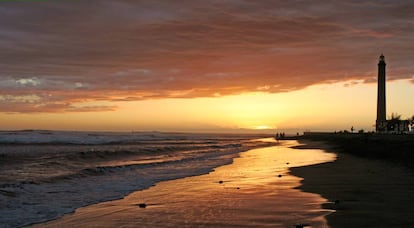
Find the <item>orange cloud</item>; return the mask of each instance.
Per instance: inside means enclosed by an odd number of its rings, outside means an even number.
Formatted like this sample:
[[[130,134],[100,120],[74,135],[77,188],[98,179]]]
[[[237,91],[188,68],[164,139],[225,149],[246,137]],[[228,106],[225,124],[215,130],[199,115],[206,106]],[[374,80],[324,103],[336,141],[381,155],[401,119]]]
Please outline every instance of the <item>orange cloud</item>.
[[[412,26],[414,3],[407,1],[395,1],[388,3],[373,1],[314,1],[310,2],[262,1],[182,1],[178,2],[90,0],[90,1],[2,3],[0,9],[0,105],[2,112],[59,112],[82,111],[108,111],[116,109],[116,105],[100,106],[82,106],[86,102],[101,101],[116,102],[158,98],[220,96],[251,91],[263,91],[274,93],[301,89],[314,84],[347,80],[363,80],[371,82],[376,73],[377,56],[383,51],[389,61],[391,79],[411,78],[413,70],[414,46],[410,38],[414,36]],[[38,100],[23,100],[28,96],[38,97]]]

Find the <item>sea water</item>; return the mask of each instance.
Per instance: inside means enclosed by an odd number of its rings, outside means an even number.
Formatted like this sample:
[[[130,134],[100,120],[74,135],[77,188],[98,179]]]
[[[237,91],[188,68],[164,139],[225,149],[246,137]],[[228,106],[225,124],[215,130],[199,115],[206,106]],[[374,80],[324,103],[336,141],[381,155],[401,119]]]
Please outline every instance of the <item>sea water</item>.
[[[336,155],[319,149],[294,149],[299,143],[293,140],[283,140],[276,146],[254,149],[243,152],[229,164],[215,168],[213,172],[206,174],[162,182],[147,189],[134,192],[122,199],[99,203],[77,209],[75,213],[67,215],[60,219],[40,224],[34,227],[165,227],[307,227],[328,227],[325,216],[333,212],[322,208],[322,204],[329,202],[318,194],[303,192],[296,188],[301,185],[301,178],[291,175],[290,171],[291,167],[307,166],[335,160]]]
[[[121,198],[134,191],[145,189],[161,181],[175,179],[204,174],[209,172],[216,167],[231,163],[234,158],[238,156],[239,152],[255,148],[275,145],[272,140],[257,140],[263,136],[251,135],[163,133],[157,132],[142,132],[120,133],[44,131],[31,130],[29,131],[0,131],[0,227],[17,227],[46,221],[57,218],[66,213],[72,212],[77,208],[96,203]]]

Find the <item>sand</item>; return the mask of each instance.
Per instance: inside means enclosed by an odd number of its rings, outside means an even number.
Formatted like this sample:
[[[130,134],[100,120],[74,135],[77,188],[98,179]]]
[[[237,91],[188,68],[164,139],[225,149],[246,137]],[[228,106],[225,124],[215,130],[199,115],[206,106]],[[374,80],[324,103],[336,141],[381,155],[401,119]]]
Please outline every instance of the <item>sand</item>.
[[[414,201],[414,177],[413,170],[398,164],[379,160],[356,157],[350,154],[338,152],[338,159],[334,162],[321,164],[305,167],[293,168],[291,172],[294,175],[304,177],[300,189],[307,192],[319,193],[331,202],[324,205],[325,208],[337,210],[327,217],[329,227],[414,227],[414,220],[413,211]],[[304,141],[309,145],[301,148],[321,148],[326,147],[322,142]]]
[[[273,157],[272,152],[279,149],[273,147],[244,153],[230,165],[219,167],[211,174],[163,182],[147,190],[136,192],[121,200],[106,202],[79,209],[73,214],[38,226],[43,227],[72,227],[76,226],[97,227],[134,227],[138,226],[157,227],[216,227],[221,226],[232,227],[248,226],[293,227],[298,224],[308,224],[315,227],[414,227],[414,218],[412,214],[414,202],[414,179],[413,170],[399,164],[370,158],[363,158],[337,151],[337,161],[300,167],[294,167],[305,164],[286,164],[292,157]],[[307,145],[291,145],[298,149],[322,149],[333,151],[333,146],[322,142],[312,141],[301,141]],[[140,203],[145,203],[145,208],[140,207]]]
[[[327,227],[326,215],[330,214],[333,210],[323,209],[322,205],[328,201],[317,194],[303,192],[296,189],[300,184],[301,178],[290,175],[289,168],[334,160],[336,155],[317,150],[298,150],[287,147],[298,145],[293,141],[286,141],[283,146],[256,149],[241,153],[240,157],[235,159],[232,164],[216,168],[214,172],[204,175],[163,182],[146,190],[134,192],[123,199],[101,203],[78,209],[75,213],[67,215],[60,219],[46,223],[37,225],[36,227],[259,227],[294,227],[299,224],[308,224],[314,227]]]

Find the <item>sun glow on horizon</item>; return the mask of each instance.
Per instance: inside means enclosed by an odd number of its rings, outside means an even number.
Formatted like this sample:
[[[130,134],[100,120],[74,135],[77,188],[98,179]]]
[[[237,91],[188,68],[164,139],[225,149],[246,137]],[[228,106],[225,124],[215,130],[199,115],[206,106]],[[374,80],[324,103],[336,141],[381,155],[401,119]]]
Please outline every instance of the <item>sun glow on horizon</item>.
[[[255,126],[251,128],[254,129],[259,130],[263,130],[276,129],[269,126],[263,125],[259,125],[261,126]]]
[[[372,126],[375,120],[376,100],[376,84],[355,83],[349,86],[350,82],[342,82],[338,83],[314,85],[301,90],[282,93],[253,92],[219,97],[154,99],[152,100],[112,102],[118,107],[116,111],[96,112],[43,113],[21,114],[10,114],[0,113],[2,124],[1,129],[36,129],[73,130],[146,131],[158,130],[163,131],[185,131],[189,132],[214,131],[235,131],[243,129],[258,130],[272,132],[278,129],[314,129],[318,130],[329,129],[347,129],[352,126],[358,129],[372,130]],[[408,105],[405,98],[414,96],[411,83],[407,80],[399,80],[387,83],[388,107],[388,114],[395,112],[400,114],[405,118],[414,114],[414,108]]]

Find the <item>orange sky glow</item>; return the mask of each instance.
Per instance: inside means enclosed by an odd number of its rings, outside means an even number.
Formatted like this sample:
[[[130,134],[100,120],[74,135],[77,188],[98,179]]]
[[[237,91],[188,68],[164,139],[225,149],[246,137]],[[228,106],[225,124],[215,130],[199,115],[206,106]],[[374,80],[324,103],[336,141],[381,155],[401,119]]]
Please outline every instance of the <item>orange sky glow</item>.
[[[350,128],[372,130],[376,112],[376,81],[378,57],[383,51],[387,65],[387,114],[397,113],[406,119],[414,115],[414,107],[410,98],[414,96],[414,26],[414,4],[410,1],[303,1],[187,1],[173,2],[167,1],[90,0],[92,1],[77,1],[0,2],[0,130],[21,129],[33,129],[133,131],[249,132],[254,129],[260,132],[319,130],[341,130]]]

